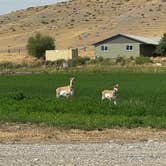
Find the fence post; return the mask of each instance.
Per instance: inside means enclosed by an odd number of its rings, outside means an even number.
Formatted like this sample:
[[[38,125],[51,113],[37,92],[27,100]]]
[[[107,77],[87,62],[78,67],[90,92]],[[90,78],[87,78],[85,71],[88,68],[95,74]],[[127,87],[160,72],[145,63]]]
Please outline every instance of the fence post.
[[[10,46],[8,46],[8,52],[10,55]]]

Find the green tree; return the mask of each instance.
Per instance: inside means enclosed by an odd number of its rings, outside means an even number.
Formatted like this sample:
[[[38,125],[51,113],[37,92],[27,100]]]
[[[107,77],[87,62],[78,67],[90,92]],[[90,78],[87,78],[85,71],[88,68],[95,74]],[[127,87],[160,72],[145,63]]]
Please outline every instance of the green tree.
[[[166,33],[165,33],[160,42],[158,47],[157,48],[155,52],[156,53],[163,56],[166,56]]]
[[[48,36],[43,36],[39,33],[37,33],[33,38],[33,36],[28,39],[27,48],[29,54],[38,58],[44,57],[46,49],[47,50],[51,50],[55,49],[54,40],[52,37]]]

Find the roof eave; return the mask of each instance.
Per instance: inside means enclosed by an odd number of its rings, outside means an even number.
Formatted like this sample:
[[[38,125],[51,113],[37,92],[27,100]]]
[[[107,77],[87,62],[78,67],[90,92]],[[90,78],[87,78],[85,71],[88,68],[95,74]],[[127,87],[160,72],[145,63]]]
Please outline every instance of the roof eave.
[[[122,36],[127,38],[141,43],[142,44],[156,45],[156,46],[160,43],[150,43],[146,42],[136,39],[135,39],[124,34],[119,34],[115,35],[106,39],[102,40],[102,41],[91,44],[95,46],[103,43],[107,41],[107,40],[111,40],[110,39],[115,37],[118,36]]]

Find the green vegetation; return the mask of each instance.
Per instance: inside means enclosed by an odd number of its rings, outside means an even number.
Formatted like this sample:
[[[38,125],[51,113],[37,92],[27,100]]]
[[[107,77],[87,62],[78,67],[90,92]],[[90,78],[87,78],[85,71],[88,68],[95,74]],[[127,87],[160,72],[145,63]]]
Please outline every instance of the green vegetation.
[[[163,38],[161,40],[159,45],[156,50],[156,53],[163,56],[166,56],[166,32],[163,36]]]
[[[152,63],[150,59],[150,57],[138,56],[140,57],[136,57],[135,62],[136,64],[140,65],[150,63]]]
[[[133,57],[127,58],[122,57],[118,57],[115,59],[109,59],[100,57],[93,59],[88,58],[90,57],[77,57],[69,60],[60,59],[55,61],[45,61],[42,59],[35,61],[32,63],[27,63],[25,62],[20,64],[16,64],[11,62],[4,62],[0,63],[1,74],[2,73],[13,73],[17,71],[19,72],[26,71],[33,71],[35,72],[36,70],[41,72],[42,71],[51,71],[70,70],[78,70],[86,68],[86,69],[94,70],[92,69],[98,70],[102,67],[102,70],[111,70],[112,72],[112,69],[117,68],[121,69],[122,67],[125,68],[131,68],[135,71],[136,68],[142,68],[141,65],[143,66],[143,69],[145,69],[145,64],[147,68],[152,68],[149,70],[156,70],[155,67],[154,69],[153,63],[149,57],[138,57],[134,59]],[[156,69],[158,70],[165,70],[163,65],[161,69]]]
[[[124,71],[108,72],[101,72],[86,72],[64,73],[29,75],[18,75],[8,76],[4,75],[0,77],[0,122],[16,122],[25,123],[29,122],[34,123],[42,123],[62,128],[79,128],[89,130],[100,128],[125,127],[131,128],[132,127],[146,127],[148,126],[158,128],[166,128],[166,104],[165,100],[166,96],[166,75],[161,73],[156,74],[152,73],[136,73]],[[64,85],[68,85],[70,76],[76,76],[75,87],[75,95],[68,100],[63,98],[59,99],[55,99],[55,88]],[[117,107],[108,101],[101,101],[101,91],[104,89],[111,89],[114,84],[119,83],[120,89],[118,96],[118,103]]]
[[[117,57],[116,60],[116,64],[126,65],[125,64],[125,58],[121,57]]]
[[[45,51],[47,50],[51,50],[55,49],[54,40],[52,37],[48,36],[42,36],[42,35],[38,33],[34,36],[36,37],[30,37],[28,40],[27,49],[29,54],[38,58],[40,58],[44,56],[45,55]]]

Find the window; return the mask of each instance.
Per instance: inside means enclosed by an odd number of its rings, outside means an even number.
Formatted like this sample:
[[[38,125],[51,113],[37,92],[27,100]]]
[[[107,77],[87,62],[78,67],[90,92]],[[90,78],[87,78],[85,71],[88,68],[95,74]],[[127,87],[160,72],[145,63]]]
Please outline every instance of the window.
[[[101,46],[101,50],[104,51],[108,51],[108,46],[103,46],[105,45]]]
[[[133,50],[133,46],[131,45],[127,45],[126,48],[127,51],[132,51]]]

